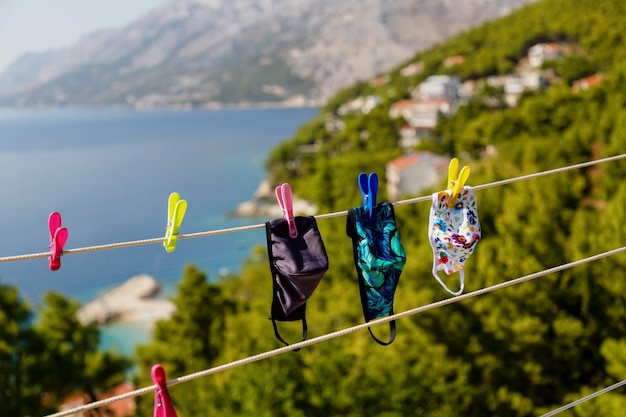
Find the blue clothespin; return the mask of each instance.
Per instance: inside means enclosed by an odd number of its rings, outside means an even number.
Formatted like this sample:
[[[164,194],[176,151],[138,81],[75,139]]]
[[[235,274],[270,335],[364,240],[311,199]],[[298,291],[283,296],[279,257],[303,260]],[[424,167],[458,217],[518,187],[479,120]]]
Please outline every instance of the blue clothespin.
[[[369,176],[363,172],[361,172],[358,177],[358,182],[361,192],[363,203],[364,208],[369,214],[370,222],[372,219],[374,214],[374,210],[376,205],[376,201],[378,186],[378,175],[374,172],[370,173]]]

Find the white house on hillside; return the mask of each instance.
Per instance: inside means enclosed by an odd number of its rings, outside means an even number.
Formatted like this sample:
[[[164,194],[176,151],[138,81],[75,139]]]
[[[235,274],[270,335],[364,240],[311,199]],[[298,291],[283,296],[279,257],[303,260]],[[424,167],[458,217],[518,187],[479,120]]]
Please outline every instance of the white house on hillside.
[[[430,76],[418,86],[417,93],[418,97],[413,97],[416,99],[445,99],[452,103],[454,103],[459,97],[460,80],[458,77],[446,75],[433,75]]]
[[[520,96],[523,92],[529,90],[533,91],[549,87],[549,79],[537,71],[532,71],[519,74],[513,74],[505,76],[503,89],[505,94],[505,100],[509,106],[516,106]]]
[[[337,111],[338,115],[343,116],[352,113],[356,113],[367,114],[373,109],[381,102],[381,98],[379,96],[369,95],[365,97],[358,97],[348,102],[343,104],[339,107]]]
[[[441,115],[447,115],[451,114],[451,109],[450,102],[444,98],[433,98],[429,99],[424,99],[417,101],[408,109],[402,114],[410,125],[416,128],[432,128],[436,127],[438,120]]]
[[[410,126],[417,128],[426,128],[431,129],[435,127],[440,116],[443,115],[450,115],[452,111],[450,103],[447,99],[441,98],[431,98],[433,99],[409,100],[402,100],[392,104],[388,115],[393,118],[403,117]]]
[[[542,66],[545,61],[553,60],[561,58],[563,55],[563,49],[558,44],[552,43],[539,43],[529,48],[528,55],[529,64],[533,67],[538,68]]]
[[[400,74],[405,77],[407,77],[415,75],[421,72],[422,71],[424,66],[422,62],[418,62],[412,63],[401,69]]]

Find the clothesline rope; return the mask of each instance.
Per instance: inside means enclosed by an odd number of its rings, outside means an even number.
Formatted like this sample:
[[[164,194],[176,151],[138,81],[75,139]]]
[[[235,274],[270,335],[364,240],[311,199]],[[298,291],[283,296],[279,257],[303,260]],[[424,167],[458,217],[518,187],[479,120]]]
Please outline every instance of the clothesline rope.
[[[480,190],[500,186],[517,182],[564,172],[622,159],[626,158],[626,153],[619,155],[553,169],[485,184],[473,186],[473,190]],[[105,250],[119,248],[161,243],[165,240],[163,237],[140,240],[123,242],[71,249],[67,249],[63,251],[63,255],[67,255]],[[206,237],[215,235],[260,229],[264,228],[266,224],[256,224],[254,225],[244,226],[178,235],[178,240]],[[11,262],[49,257],[50,253],[48,252],[37,253],[12,256],[0,257],[0,263],[7,262]],[[432,200],[430,195],[429,195],[399,201],[391,203],[396,206],[419,203]],[[347,216],[348,210],[334,212],[313,216],[317,219],[323,219],[343,216]]]
[[[198,372],[172,379],[168,382],[168,386],[172,386],[231,369],[276,356],[298,349],[347,335],[367,328],[421,313],[518,284],[604,258],[626,252],[626,246],[619,248],[538,272],[457,296],[435,302],[386,317],[330,333],[252,356]],[[157,386],[153,385],[123,394],[46,416],[47,417],[63,417],[105,406],[114,402],[146,394],[154,391]]]
[[[603,389],[572,402],[541,416],[542,417],[550,417],[555,415],[561,412],[569,409],[581,403],[594,398],[598,396],[606,393],[626,385],[626,379],[621,381]]]

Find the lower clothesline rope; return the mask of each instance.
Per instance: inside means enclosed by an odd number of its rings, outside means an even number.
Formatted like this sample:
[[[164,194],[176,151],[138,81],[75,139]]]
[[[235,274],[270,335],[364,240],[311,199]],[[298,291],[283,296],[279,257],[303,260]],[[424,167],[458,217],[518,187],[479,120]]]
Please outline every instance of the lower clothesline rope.
[[[266,359],[298,349],[347,335],[367,328],[428,311],[474,297],[519,284],[541,277],[621,253],[626,252],[626,246],[531,274],[461,295],[442,300],[436,302],[372,321],[289,345],[212,368],[172,379],[168,382],[168,386],[172,386],[224,371]],[[154,391],[157,386],[153,385],[130,392],[46,416],[47,417],[63,417],[105,406],[117,401],[146,394]]]
[[[475,186],[471,187],[475,190],[480,190],[504,185],[526,180],[596,165],[602,163],[614,161],[626,158],[626,153],[605,158],[572,165],[512,178]],[[71,249],[64,250],[62,255],[67,255],[105,250],[119,248],[161,243],[165,240],[163,237],[140,240],[123,242]],[[180,240],[205,237],[222,234],[261,229],[265,227],[265,224],[254,224],[256,225],[243,226],[209,231],[178,235],[176,239]],[[48,257],[50,252],[39,253],[2,257],[0,257],[0,263],[35,259]],[[391,203],[395,206],[407,205],[431,200],[431,196],[429,195],[399,201]],[[317,219],[323,219],[336,217],[347,216],[348,210],[323,214],[313,216]]]
[[[561,412],[569,409],[581,403],[594,398],[601,395],[626,385],[626,379],[621,381],[603,389],[572,402],[552,411],[541,416],[542,417],[550,417],[555,415]]]

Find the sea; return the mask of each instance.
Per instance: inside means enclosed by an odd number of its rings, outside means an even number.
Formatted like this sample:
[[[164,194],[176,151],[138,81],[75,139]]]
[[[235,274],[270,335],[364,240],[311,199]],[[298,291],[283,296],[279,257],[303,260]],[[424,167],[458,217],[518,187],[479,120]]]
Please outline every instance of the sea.
[[[189,204],[179,232],[185,234],[260,224],[269,219],[233,217],[229,214],[237,205],[250,199],[266,175],[264,167],[270,151],[318,113],[318,108],[201,110],[185,111],[139,111],[127,109],[0,109],[0,258],[43,253],[49,250],[48,217],[52,211],[59,212],[70,235],[64,249],[81,248],[164,237],[167,221],[167,202],[170,194],[175,191]],[[163,285],[162,296],[173,295],[186,264],[193,264],[207,273],[210,280],[224,274],[239,272],[242,263],[256,246],[265,244],[264,229],[256,229],[178,241],[174,252],[168,253],[161,243],[122,247],[62,256],[60,270],[50,271],[47,258],[0,262],[0,284],[16,285],[22,296],[35,310],[46,291],[57,291],[85,304],[137,274],[150,274]],[[101,346],[132,355],[135,345],[150,342],[150,328],[120,323],[101,327]]]

